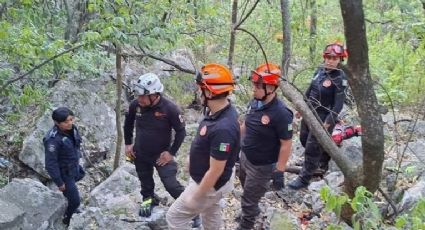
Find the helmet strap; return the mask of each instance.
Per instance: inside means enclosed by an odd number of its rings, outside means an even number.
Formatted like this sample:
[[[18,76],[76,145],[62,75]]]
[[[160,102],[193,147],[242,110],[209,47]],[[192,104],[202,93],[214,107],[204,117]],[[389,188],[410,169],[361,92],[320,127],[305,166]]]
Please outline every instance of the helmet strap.
[[[265,101],[267,98],[267,96],[273,94],[277,89],[277,87],[275,87],[275,89],[271,92],[267,92],[267,88],[266,84],[262,83],[262,87],[264,91],[264,95],[263,97],[259,99],[255,98],[257,100],[261,101]]]
[[[156,98],[152,99],[153,94],[149,95],[148,96],[150,103],[149,107],[153,107],[154,105],[154,103],[158,98],[160,96],[158,92],[157,94],[156,92],[155,97]]]

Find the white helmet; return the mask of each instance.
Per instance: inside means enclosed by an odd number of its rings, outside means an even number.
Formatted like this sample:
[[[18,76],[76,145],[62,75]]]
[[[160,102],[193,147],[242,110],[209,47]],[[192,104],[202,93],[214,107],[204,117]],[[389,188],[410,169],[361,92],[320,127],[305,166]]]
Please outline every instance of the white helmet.
[[[136,96],[147,95],[149,95],[157,93],[162,93],[164,88],[164,87],[157,75],[153,73],[146,73],[148,74],[141,75],[138,80],[134,85],[134,92]]]

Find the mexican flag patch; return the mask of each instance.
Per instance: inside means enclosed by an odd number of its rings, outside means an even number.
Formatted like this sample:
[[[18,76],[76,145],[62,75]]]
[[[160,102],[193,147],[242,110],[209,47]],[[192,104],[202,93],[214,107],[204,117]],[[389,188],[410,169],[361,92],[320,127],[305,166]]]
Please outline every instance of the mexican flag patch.
[[[228,143],[220,143],[219,150],[219,151],[226,152],[230,152],[230,144]]]
[[[292,123],[290,124],[288,124],[288,131],[292,131],[293,127],[292,129]]]

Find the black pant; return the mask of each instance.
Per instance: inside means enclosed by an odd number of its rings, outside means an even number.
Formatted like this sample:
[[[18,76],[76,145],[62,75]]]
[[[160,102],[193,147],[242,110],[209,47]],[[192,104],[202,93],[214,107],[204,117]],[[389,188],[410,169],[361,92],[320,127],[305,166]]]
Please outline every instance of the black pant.
[[[68,204],[67,211],[66,209],[65,215],[69,220],[80,205],[81,201],[78,189],[76,183],[76,181],[78,181],[84,177],[85,173],[83,169],[78,165],[79,166],[63,169],[61,169],[62,180],[64,181],[65,185],[65,191],[63,191],[63,195],[67,198]]]
[[[312,177],[315,170],[319,168],[327,170],[329,161],[331,159],[327,152],[325,152],[318,142],[314,135],[310,132],[306,124],[303,119],[301,122],[300,139],[301,145],[305,148],[304,155],[305,153],[304,164],[300,175],[305,181],[309,181]],[[318,113],[318,114],[323,123],[324,122],[329,113]],[[335,125],[333,122],[329,127],[327,131],[331,133]]]
[[[240,163],[241,161],[240,169],[240,173],[239,177],[243,188],[243,193],[241,199],[241,204],[242,212],[241,221],[239,225],[240,229],[245,230],[252,229],[254,226],[256,217],[260,214],[259,201],[264,195],[268,188],[272,175],[274,168],[274,164],[260,165],[254,165],[248,160],[243,152],[241,152]]]
[[[144,199],[151,197],[154,197],[154,191],[155,185],[153,177],[153,168],[155,167],[164,186],[167,191],[174,199],[178,198],[183,191],[184,191],[184,187],[180,184],[176,177],[177,173],[177,164],[175,161],[171,161],[164,166],[159,166],[155,164],[155,161],[143,159],[143,156],[138,156],[135,160],[136,169],[139,179],[141,183],[141,194]]]

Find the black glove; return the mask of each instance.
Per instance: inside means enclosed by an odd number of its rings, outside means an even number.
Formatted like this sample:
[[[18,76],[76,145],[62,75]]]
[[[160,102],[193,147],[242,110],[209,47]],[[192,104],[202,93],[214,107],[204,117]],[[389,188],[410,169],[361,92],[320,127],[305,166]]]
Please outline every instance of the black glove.
[[[272,177],[273,187],[276,190],[280,190],[284,188],[284,172],[276,170],[273,173]]]
[[[85,175],[86,174],[82,166],[80,165],[78,165],[78,176],[76,177],[76,181],[80,181]]]
[[[152,198],[148,198],[144,200],[143,199],[140,210],[139,215],[143,217],[150,217],[152,212],[153,206],[154,208],[153,200]]]

